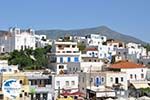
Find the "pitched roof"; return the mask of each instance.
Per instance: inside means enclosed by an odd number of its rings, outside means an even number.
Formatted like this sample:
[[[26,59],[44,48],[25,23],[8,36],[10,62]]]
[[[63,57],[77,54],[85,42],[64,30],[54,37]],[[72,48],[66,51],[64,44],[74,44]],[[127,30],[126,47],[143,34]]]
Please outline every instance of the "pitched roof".
[[[137,68],[144,68],[146,67],[140,64],[137,64],[132,62],[126,61],[121,61],[117,63],[111,65],[110,68],[117,69],[124,69]]]

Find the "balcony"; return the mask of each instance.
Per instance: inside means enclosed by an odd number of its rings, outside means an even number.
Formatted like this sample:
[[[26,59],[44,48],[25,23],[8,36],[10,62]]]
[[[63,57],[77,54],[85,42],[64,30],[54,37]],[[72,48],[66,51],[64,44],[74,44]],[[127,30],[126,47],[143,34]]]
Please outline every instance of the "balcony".
[[[52,86],[50,85],[45,85],[45,87],[43,87],[40,85],[41,86],[35,85],[31,86],[30,87],[30,88],[34,88],[36,92],[37,93],[50,92],[54,91],[52,90]]]

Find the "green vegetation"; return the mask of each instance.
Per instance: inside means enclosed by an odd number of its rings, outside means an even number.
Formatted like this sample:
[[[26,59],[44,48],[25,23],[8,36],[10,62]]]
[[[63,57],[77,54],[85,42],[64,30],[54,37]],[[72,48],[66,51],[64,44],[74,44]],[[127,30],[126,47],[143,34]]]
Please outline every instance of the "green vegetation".
[[[150,92],[150,88],[148,87],[146,88],[140,88],[141,94],[143,95],[147,94],[147,96]]]
[[[48,62],[47,53],[48,52],[50,51],[51,47],[52,46],[47,46],[44,48],[38,48],[34,50],[30,49],[27,49],[23,51],[23,50],[20,51],[14,50],[14,52],[10,53],[10,58],[9,56],[8,63],[10,64],[14,64],[14,65],[18,64],[19,65],[19,69],[22,70],[24,69],[27,70],[25,69],[29,70],[36,69],[40,69],[46,67],[47,67]]]
[[[77,45],[80,51],[84,51],[86,47],[87,46],[83,43],[78,43],[78,45]]]
[[[147,51],[150,51],[150,44],[148,44],[143,47],[146,48]]]

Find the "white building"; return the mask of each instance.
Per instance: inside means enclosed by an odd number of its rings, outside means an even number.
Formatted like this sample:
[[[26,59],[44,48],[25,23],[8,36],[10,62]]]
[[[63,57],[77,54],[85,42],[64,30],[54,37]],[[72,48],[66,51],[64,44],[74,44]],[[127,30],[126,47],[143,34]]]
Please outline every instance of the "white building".
[[[87,47],[83,53],[82,51],[81,57],[97,57],[98,59],[98,49],[95,47]]]
[[[141,46],[141,44],[132,43],[127,43],[129,44],[126,44],[127,49],[128,47],[128,54],[131,55],[135,55],[137,59],[139,59],[143,56],[144,56],[148,55],[146,53],[146,49],[145,48]]]
[[[77,48],[77,43],[75,42],[60,42],[54,41],[52,44],[51,54],[50,52],[49,56],[50,64],[50,68],[58,74],[61,72],[67,71],[68,69],[67,67],[68,63],[79,63],[81,60],[80,56],[81,54],[78,47]]]
[[[19,72],[18,65],[8,65],[8,61],[6,60],[0,60],[0,73],[14,73]]]
[[[115,64],[112,64],[110,67],[111,71],[112,70],[114,69],[122,72],[126,72],[127,74],[127,80],[132,81],[142,81],[146,80],[147,68],[144,66],[143,65],[130,62],[126,61],[122,61]]]
[[[51,41],[47,39],[47,36],[45,35],[35,35],[36,45],[36,47],[42,48],[48,45],[51,45]]]
[[[86,38],[86,45],[89,46],[99,46],[97,45],[104,43],[102,42],[106,42],[107,38],[106,40],[106,36],[102,36],[97,34],[89,34],[91,35],[87,35]]]
[[[83,72],[79,73],[79,87],[80,91],[86,94],[88,98],[90,92],[98,98],[96,99],[105,97],[107,98],[108,97],[116,97],[116,95],[123,96],[125,96],[127,89],[127,74],[124,72],[119,72],[105,71],[107,72],[99,71],[92,71],[88,72]],[[118,88],[120,89],[116,90],[115,91],[115,86],[117,86],[118,84],[119,87]],[[119,91],[123,93],[118,94],[117,92]],[[121,89],[123,90],[118,90]]]
[[[30,48],[35,49],[35,38],[34,34],[35,36],[35,31],[32,29],[30,29],[23,31],[21,29],[17,28],[11,28],[10,27],[9,32],[2,34],[2,36],[0,38],[0,51],[1,53],[12,52],[14,50],[19,50],[23,49],[23,50],[27,48]]]
[[[85,43],[86,39],[84,36],[74,36],[73,39],[73,41],[80,43],[78,42],[82,43]]]
[[[108,39],[106,43],[107,43],[107,46],[112,46],[116,48],[125,48],[125,44],[123,42],[116,40],[112,39]]]
[[[78,81],[78,74],[62,74],[60,75],[54,75],[52,78],[52,85],[53,83],[52,87],[54,88],[55,94],[55,98],[59,95],[59,91],[61,93],[66,92],[71,93],[78,92],[78,84],[79,86]]]
[[[108,71],[105,72],[106,76],[106,86],[113,87],[118,86],[116,85],[120,85],[121,86],[118,88],[126,90],[128,89],[128,85],[127,81],[128,83],[127,78],[127,73],[125,72],[116,72],[110,71],[106,72]]]
[[[111,59],[112,55],[115,55],[116,53],[115,48],[112,46],[103,45],[99,45],[98,48],[98,53],[99,51],[98,57],[100,58],[104,58]]]

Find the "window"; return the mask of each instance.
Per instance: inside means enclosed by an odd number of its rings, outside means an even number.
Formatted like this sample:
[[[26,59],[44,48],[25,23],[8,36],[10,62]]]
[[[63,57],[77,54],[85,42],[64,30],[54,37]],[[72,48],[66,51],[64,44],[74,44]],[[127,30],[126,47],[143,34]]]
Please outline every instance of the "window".
[[[102,82],[104,82],[104,77],[101,78]]]
[[[66,51],[66,53],[71,53],[71,51]]]
[[[102,54],[100,54],[100,57],[102,57]]]
[[[57,46],[60,48],[63,46],[59,45]]]
[[[122,76],[121,78],[121,82],[125,81],[124,80]]]
[[[144,74],[141,74],[141,78],[144,78]]]
[[[63,63],[63,57],[60,57],[60,63]]]
[[[75,48],[77,46],[73,45],[72,44],[72,48]]]
[[[89,62],[91,62],[91,59],[89,59]]]
[[[104,55],[106,58],[106,53]]]
[[[113,82],[113,78],[111,76],[110,81]]]
[[[66,45],[65,47],[69,48],[70,46],[71,45]]]
[[[137,78],[135,73],[135,80]]]
[[[71,60],[70,56],[69,58],[68,56],[68,62],[72,61]]]
[[[91,53],[88,54],[91,55]]]
[[[20,98],[22,98],[22,94],[20,94]]]
[[[56,84],[58,86],[60,86],[60,81],[57,81]]]
[[[134,78],[133,77],[132,73],[131,75],[130,73],[130,79]]]
[[[66,81],[66,86],[69,86],[69,81]]]
[[[81,89],[84,90],[84,88]]]
[[[141,69],[141,72],[143,72],[143,69]]]
[[[69,71],[71,71],[71,68],[69,68]]]
[[[84,78],[83,76],[82,81],[84,84]]]
[[[93,82],[93,78],[91,78],[91,82]]]
[[[75,81],[71,81],[71,85],[74,86],[75,85]]]
[[[63,65],[59,65],[59,69],[63,69],[65,67]]]
[[[22,80],[20,80],[20,84],[22,84]]]
[[[24,95],[27,96],[27,92],[25,92]]]
[[[74,62],[79,62],[79,61],[78,57],[75,57],[74,60]]]

